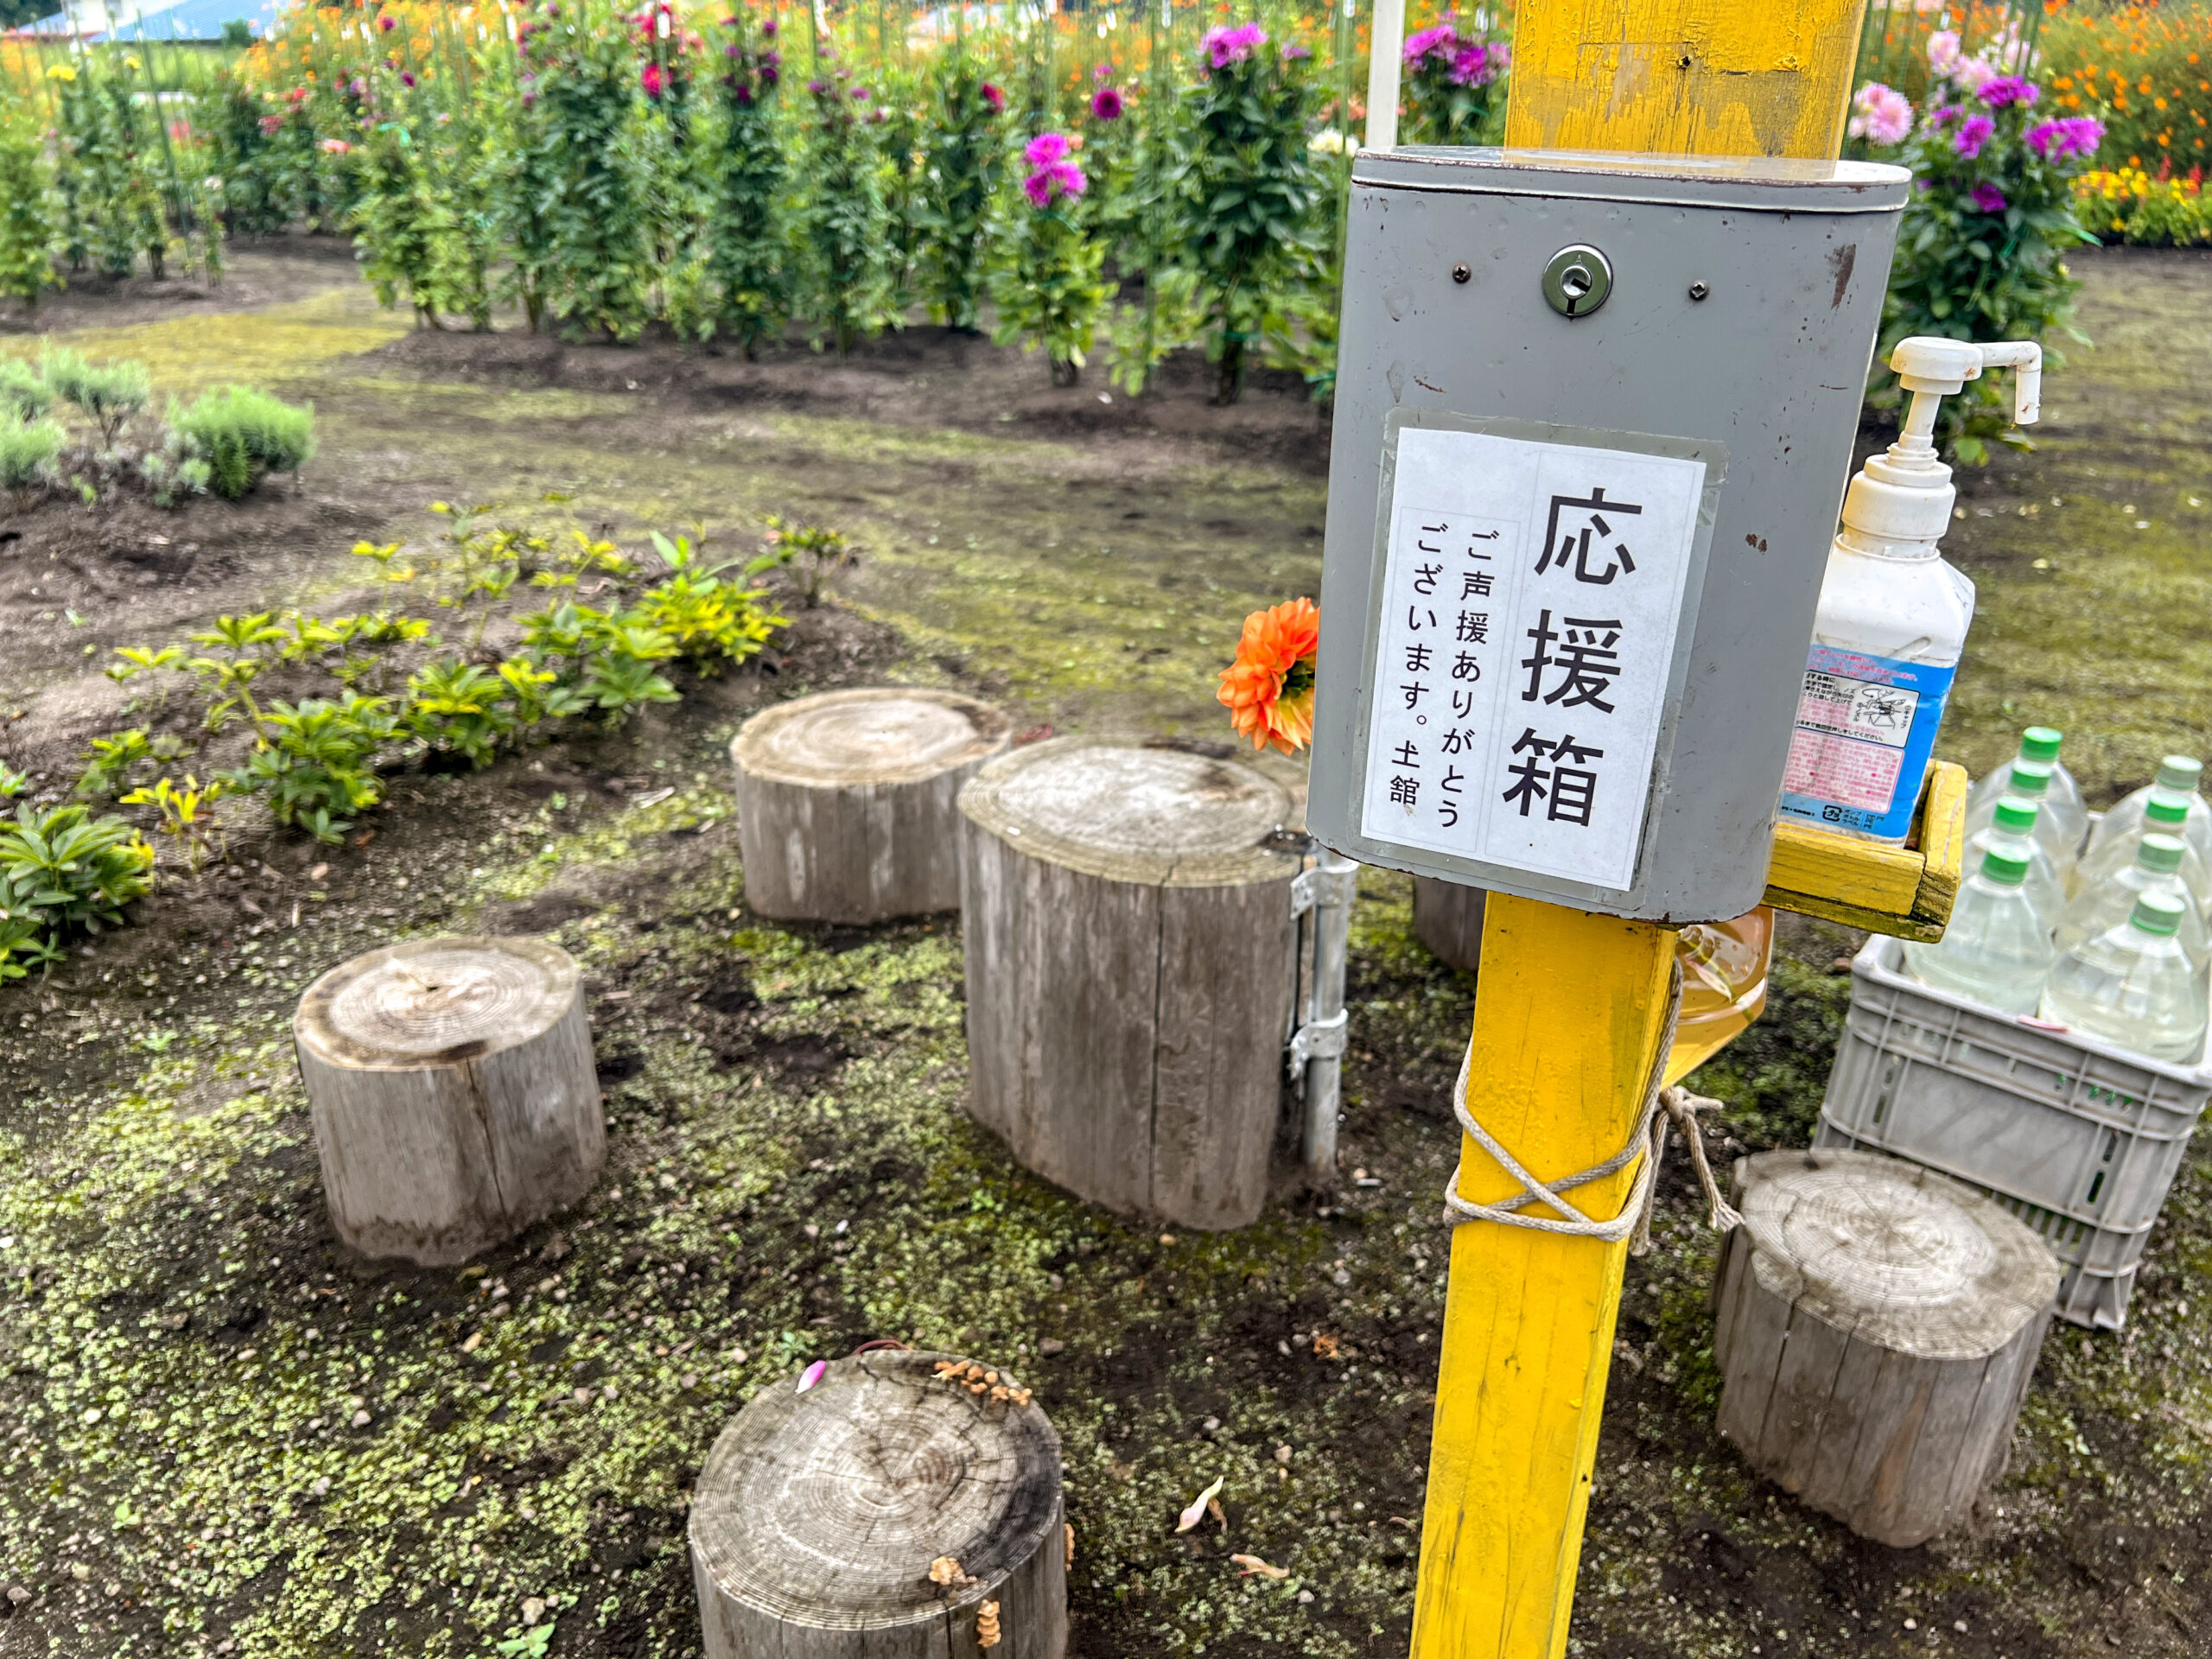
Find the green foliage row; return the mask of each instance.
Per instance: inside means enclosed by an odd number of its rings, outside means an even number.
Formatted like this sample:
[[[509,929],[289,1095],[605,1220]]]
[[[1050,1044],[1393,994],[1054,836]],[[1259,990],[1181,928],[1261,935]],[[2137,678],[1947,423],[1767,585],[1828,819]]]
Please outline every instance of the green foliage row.
[[[162,828],[195,863],[207,831],[198,815],[219,797],[260,798],[278,823],[334,843],[384,798],[383,772],[409,757],[447,756],[473,770],[540,736],[549,723],[590,714],[613,726],[645,704],[678,700],[664,669],[680,660],[703,676],[757,655],[784,620],[762,607],[763,592],[728,575],[736,562],[710,564],[690,538],[652,536],[656,561],[649,566],[578,531],[568,542],[437,503],[449,524],[435,554],[412,558],[401,543],[357,545],[354,554],[377,565],[382,576],[452,613],[458,638],[449,643],[433,633],[430,619],[387,612],[325,618],[299,612],[223,617],[180,645],[124,648],[109,673],[120,682],[153,676],[160,700],[179,679],[189,687],[203,739],[243,721],[251,744],[241,763],[217,772],[208,790],[189,777],[180,789],[166,767],[181,748],[134,730],[95,743],[77,789],[86,798],[113,798],[142,771],[149,781],[121,800],[159,810]],[[491,626],[504,620],[520,635],[518,647],[501,655],[483,645]],[[542,608],[511,616],[510,595],[537,588],[555,591]],[[585,603],[573,591],[586,575],[620,597],[606,605]],[[314,694],[264,700],[259,690],[277,677]],[[747,576],[790,556],[780,547],[743,568]]]
[[[203,99],[194,124],[207,137],[231,225],[260,231],[305,221],[350,228],[364,271],[386,304],[410,307],[423,326],[489,325],[493,306],[512,301],[531,328],[628,340],[652,324],[752,353],[794,326],[840,353],[920,308],[960,331],[980,328],[982,299],[995,298],[1001,335],[1040,349],[1064,379],[1105,340],[1114,380],[1135,392],[1169,350],[1199,343],[1221,363],[1220,395],[1237,396],[1249,363],[1265,357],[1330,385],[1349,76],[1342,60],[1327,68],[1309,54],[1314,20],[1289,14],[1196,41],[1192,10],[1143,23],[1142,53],[1079,50],[1072,74],[1062,25],[1006,18],[921,54],[880,41],[866,58],[810,21],[797,42],[771,10],[738,4],[714,20],[591,1],[540,3],[480,40],[432,22],[388,35],[300,24],[304,47],[264,59],[267,85],[226,75]],[[1409,131],[1465,139],[1467,90],[1442,73],[1410,86]],[[1048,133],[1065,137],[1082,180],[1034,215],[1022,150]],[[1492,77],[1482,107],[1501,106],[1503,86]]]

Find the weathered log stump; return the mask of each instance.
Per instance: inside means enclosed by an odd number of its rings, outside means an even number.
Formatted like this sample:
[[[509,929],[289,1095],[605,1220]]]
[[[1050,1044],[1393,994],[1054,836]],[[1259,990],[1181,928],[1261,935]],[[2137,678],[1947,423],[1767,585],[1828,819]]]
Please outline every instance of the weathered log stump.
[[[874,1351],[830,1363],[810,1390],[787,1378],[758,1393],[716,1440],[697,1483],[688,1529],[707,1659],[1061,1659],[1066,1649],[1065,1565],[1059,1441],[1048,1420],[1006,1374],[974,1366],[974,1379],[948,1375],[949,1356]]]
[[[1991,1199],[1916,1166],[1866,1153],[1777,1151],[1739,1160],[1735,1173],[1744,1223],[1725,1243],[1718,1285],[1714,1355],[1725,1375],[1719,1426],[1762,1474],[1863,1535],[1899,1548],[1918,1545],[1966,1516],[1982,1486],[2002,1471],[2059,1282],[2059,1268],[2038,1237]]]
[[[455,1264],[584,1196],[604,1161],[604,1127],[579,969],[565,950],[536,938],[447,938],[404,943],[356,957],[321,976],[304,995],[295,1018],[296,1050],[319,1147],[327,1207],[339,1237],[357,1251],[432,1265]]]
[[[959,903],[957,794],[969,778],[1007,745],[1009,721],[1000,710],[958,694],[922,688],[887,688],[825,692],[770,709],[749,719],[732,743],[747,904],[761,916],[859,924],[951,909]]]
[[[1005,1138],[1019,1161],[1090,1201],[1205,1230],[1243,1226],[1261,1210],[1281,1093],[1295,966],[1289,887],[1301,860],[1270,842],[1293,813],[1286,791],[1258,772],[1236,763],[1136,743],[1062,738],[1016,751],[988,765],[963,791],[962,873],[971,1115]]]
[[[1455,969],[1471,973],[1478,971],[1487,890],[1418,875],[1414,877],[1413,918],[1415,935],[1437,959]]]

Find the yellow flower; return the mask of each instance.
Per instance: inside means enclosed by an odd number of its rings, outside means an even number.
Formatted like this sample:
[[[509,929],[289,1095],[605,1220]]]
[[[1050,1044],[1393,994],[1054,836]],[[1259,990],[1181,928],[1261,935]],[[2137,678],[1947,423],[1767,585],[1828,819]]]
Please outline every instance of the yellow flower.
[[[48,68],[47,72],[48,79],[61,81],[74,81],[77,78],[76,72],[73,67],[66,64],[57,64]]]

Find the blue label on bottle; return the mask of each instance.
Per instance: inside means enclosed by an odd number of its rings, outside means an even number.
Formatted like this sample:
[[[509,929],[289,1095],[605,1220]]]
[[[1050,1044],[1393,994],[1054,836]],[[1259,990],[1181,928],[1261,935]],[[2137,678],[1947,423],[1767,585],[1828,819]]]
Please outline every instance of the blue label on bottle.
[[[1895,842],[1905,840],[1955,672],[1955,665],[1936,666],[1815,645],[1810,653],[1780,802],[1783,818]]]

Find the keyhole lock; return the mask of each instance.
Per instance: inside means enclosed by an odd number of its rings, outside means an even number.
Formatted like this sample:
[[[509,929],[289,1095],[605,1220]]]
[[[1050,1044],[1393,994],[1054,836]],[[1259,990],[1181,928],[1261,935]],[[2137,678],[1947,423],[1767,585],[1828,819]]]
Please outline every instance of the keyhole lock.
[[[1545,267],[1541,282],[1546,300],[1557,313],[1573,321],[1586,317],[1599,309],[1610,296],[1613,277],[1611,264],[1600,250],[1587,245],[1572,245],[1557,251]]]

